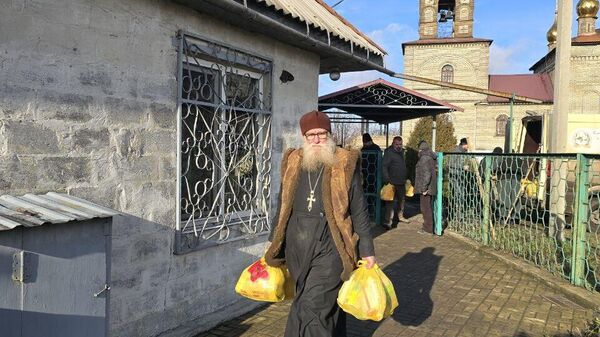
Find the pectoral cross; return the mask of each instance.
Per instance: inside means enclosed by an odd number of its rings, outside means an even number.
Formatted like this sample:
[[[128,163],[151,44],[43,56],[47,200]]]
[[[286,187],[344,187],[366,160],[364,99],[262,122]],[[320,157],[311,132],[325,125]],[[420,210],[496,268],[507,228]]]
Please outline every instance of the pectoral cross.
[[[314,197],[314,191],[310,191],[310,195],[307,199],[308,203],[308,208],[307,206],[309,213],[312,209],[312,205],[315,200],[316,202],[316,199]]]

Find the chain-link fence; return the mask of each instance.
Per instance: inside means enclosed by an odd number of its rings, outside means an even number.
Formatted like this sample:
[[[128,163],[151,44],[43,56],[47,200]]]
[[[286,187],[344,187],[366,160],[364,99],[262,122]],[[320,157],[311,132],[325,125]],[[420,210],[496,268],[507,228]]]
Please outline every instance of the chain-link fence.
[[[510,253],[590,290],[600,291],[600,235],[599,228],[600,170],[600,155],[550,154],[528,155],[482,154],[472,153],[464,154],[441,154],[443,177],[439,187],[442,191],[442,212],[438,212],[437,218],[446,228],[496,249]]]

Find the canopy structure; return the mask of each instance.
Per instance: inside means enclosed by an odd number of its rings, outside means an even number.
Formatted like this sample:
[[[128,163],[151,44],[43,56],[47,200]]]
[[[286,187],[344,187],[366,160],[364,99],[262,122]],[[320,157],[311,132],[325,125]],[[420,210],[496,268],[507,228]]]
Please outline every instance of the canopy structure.
[[[463,109],[448,103],[382,79],[371,81],[319,97],[319,110],[324,111],[334,108],[359,116],[363,119],[373,121],[383,125],[402,121],[456,111],[463,111]]]
[[[358,120],[365,121],[373,121],[386,126],[386,135],[389,124],[417,118],[426,117],[456,111],[463,111],[463,109],[448,103],[382,79],[379,79],[351,87],[320,97],[318,106],[321,111],[339,114],[340,110],[346,113],[359,116]],[[335,117],[331,121],[340,122],[357,122],[357,117]],[[434,143],[435,141],[435,128],[434,130]]]

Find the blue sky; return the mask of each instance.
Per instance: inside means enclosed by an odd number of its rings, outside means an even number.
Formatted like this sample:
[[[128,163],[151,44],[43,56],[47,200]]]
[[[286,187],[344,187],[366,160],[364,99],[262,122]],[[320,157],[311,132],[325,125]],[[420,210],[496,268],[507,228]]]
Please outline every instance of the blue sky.
[[[555,0],[475,0],[475,12],[474,37],[494,39],[490,52],[490,74],[501,74],[529,73],[528,68],[547,53],[546,33],[554,21]],[[346,0],[335,8],[341,15],[383,47],[388,53],[386,64],[387,68],[401,73],[403,61],[401,43],[418,39],[418,0]],[[319,95],[326,94],[353,85],[381,77],[401,84],[401,80],[391,79],[380,73],[374,72],[358,72],[356,73],[344,73],[339,81],[333,83],[326,74],[320,76]],[[339,0],[325,0],[331,6]],[[574,17],[574,35],[576,31],[576,22]]]

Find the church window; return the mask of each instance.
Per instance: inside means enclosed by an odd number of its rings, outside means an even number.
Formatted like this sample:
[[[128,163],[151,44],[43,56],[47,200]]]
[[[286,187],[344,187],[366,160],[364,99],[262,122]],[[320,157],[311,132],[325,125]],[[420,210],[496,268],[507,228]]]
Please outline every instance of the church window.
[[[596,114],[600,113],[600,93],[595,91],[588,91],[584,93],[582,98],[581,113],[584,114]]]
[[[508,121],[508,116],[504,114],[500,114],[496,119],[496,136],[505,136],[506,132],[506,129]]]
[[[441,81],[444,82],[449,83],[453,83],[454,79],[454,68],[450,65],[446,65],[442,67],[441,74]]]

